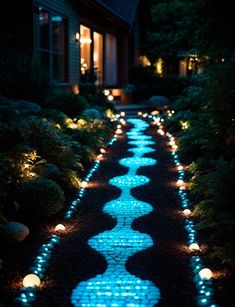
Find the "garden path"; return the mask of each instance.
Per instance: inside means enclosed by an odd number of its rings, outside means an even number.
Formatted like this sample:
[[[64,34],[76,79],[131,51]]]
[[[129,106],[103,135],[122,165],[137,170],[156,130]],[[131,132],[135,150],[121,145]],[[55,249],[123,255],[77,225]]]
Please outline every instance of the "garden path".
[[[188,232],[185,228],[185,217],[182,213],[181,202],[179,198],[179,187],[175,184],[179,178],[179,172],[176,166],[176,158],[172,153],[172,149],[166,136],[157,133],[157,126],[148,124],[148,120],[136,116],[136,110],[127,109],[126,124],[123,128],[124,133],[120,134],[117,141],[110,147],[101,159],[98,168],[94,173],[79,204],[75,215],[66,221],[66,231],[60,235],[60,243],[56,243],[41,286],[37,292],[35,306],[41,307],[54,306],[111,306],[148,307],[153,306],[168,307],[196,307],[199,299],[205,300],[204,296],[199,297],[194,281],[194,274],[191,263],[192,257],[188,249]],[[35,235],[30,241],[25,243],[24,254],[21,248],[14,250],[14,255],[9,260],[9,268],[15,268],[13,273],[18,272],[17,278],[22,280],[22,276],[32,264],[32,257],[37,256],[37,248],[45,239],[48,229],[39,229],[41,234],[35,242]],[[6,300],[6,306],[10,306],[12,299],[12,292]],[[203,306],[216,306],[210,301]],[[194,236],[192,226],[188,225],[190,229],[190,234]],[[184,194],[180,194],[184,202]],[[15,258],[19,259],[16,264]]]
[[[174,184],[177,179],[177,175],[169,148],[165,138],[156,134],[156,127],[149,126],[142,120],[137,120],[131,116],[126,127],[125,132],[104,156],[100,166],[88,186],[76,218],[71,223],[69,233],[63,237],[56,251],[37,301],[37,306],[152,306],[196,306],[196,294],[190,262],[190,257],[186,250],[187,235],[184,226],[184,218],[180,212],[177,189]]]

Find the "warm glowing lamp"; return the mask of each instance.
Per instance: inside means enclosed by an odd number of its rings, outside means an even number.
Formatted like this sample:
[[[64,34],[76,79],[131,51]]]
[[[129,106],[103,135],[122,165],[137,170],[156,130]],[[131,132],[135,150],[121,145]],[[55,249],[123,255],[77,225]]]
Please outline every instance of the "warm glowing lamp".
[[[88,184],[88,182],[84,181],[82,181],[81,186],[82,188],[86,188]]]
[[[122,129],[117,129],[116,132],[116,134],[122,134]]]
[[[62,224],[57,224],[55,228],[55,231],[62,232],[65,230],[65,226]]]
[[[180,179],[178,180],[177,181],[177,186],[181,186],[184,185],[184,181]]]
[[[183,213],[185,216],[189,216],[191,214],[191,210],[189,209],[185,209],[184,208]]]
[[[150,113],[154,116],[159,114],[159,111],[155,110]]]
[[[29,274],[25,276],[23,280],[23,286],[26,287],[39,287],[41,282],[40,278],[35,274]]]
[[[104,90],[104,94],[105,96],[109,96],[110,94],[110,90],[106,90],[108,89]]]
[[[180,171],[183,170],[183,166],[181,165],[180,165],[176,168]]]
[[[136,114],[139,116],[142,116],[143,113],[140,111]]]
[[[157,130],[157,131],[160,135],[164,135],[164,130],[160,129]]]
[[[123,111],[119,114],[123,117],[125,116],[125,112]]]
[[[113,101],[114,99],[113,95],[108,95],[107,98],[109,101]]]
[[[106,150],[103,148],[101,148],[100,151],[102,154],[106,153]]]
[[[189,247],[190,250],[193,251],[199,251],[200,249],[199,245],[196,243],[192,243]]]
[[[207,280],[211,279],[212,275],[212,271],[208,268],[202,268],[204,269],[200,270],[199,275],[201,279],[207,279]]]
[[[80,38],[80,34],[81,33],[77,32],[75,34],[75,40],[78,42]]]

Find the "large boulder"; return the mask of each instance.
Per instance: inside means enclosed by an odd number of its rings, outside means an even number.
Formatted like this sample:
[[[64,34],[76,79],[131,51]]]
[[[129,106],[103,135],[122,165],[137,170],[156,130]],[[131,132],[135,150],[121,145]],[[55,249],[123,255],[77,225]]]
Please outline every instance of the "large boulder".
[[[36,165],[33,169],[33,173],[34,171],[38,176],[50,179],[51,178],[55,175],[59,173],[60,173],[60,169],[55,165],[51,163],[42,163],[44,164],[40,164]]]
[[[5,240],[12,242],[20,242],[24,240],[29,234],[29,230],[28,227],[21,223],[17,222],[7,222],[0,224],[0,237]]]
[[[24,217],[37,218],[48,217],[59,212],[63,207],[65,198],[64,197],[64,192],[58,184],[52,180],[44,178],[36,178],[23,183],[20,187],[18,195],[19,213]]]
[[[152,96],[148,101],[148,105],[150,109],[164,110],[164,109],[169,107],[170,101],[167,97],[163,96]]]
[[[98,110],[93,108],[88,108],[90,109],[87,109],[82,112],[82,116],[86,117],[88,119],[102,119],[103,117],[103,115]]]
[[[24,116],[28,116],[35,115],[41,111],[41,107],[38,104],[31,102],[23,100],[18,100],[13,103],[15,104],[17,109],[19,110],[20,114]]]

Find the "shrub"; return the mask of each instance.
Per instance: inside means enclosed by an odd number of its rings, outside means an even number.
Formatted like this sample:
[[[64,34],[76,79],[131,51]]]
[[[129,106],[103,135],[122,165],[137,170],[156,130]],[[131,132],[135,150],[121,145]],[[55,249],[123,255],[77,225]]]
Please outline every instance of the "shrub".
[[[26,143],[31,147],[36,149],[40,156],[46,159],[50,163],[56,164],[61,169],[71,168],[74,169],[79,169],[80,165],[79,164],[80,159],[79,156],[79,148],[80,144],[72,139],[71,137],[65,134],[60,130],[56,129],[54,123],[40,118],[33,117],[25,123],[25,127],[21,130],[24,134],[24,139]]]
[[[130,82],[136,87],[132,95],[134,100],[135,101],[139,101],[148,99],[152,96],[165,96],[171,99],[183,94],[185,88],[189,85],[190,81],[189,79],[184,77],[172,76],[160,77],[155,74],[153,68],[149,67],[146,68],[142,67],[136,67],[130,71]]]
[[[19,209],[20,213],[24,216],[37,217],[48,217],[58,212],[63,208],[64,200],[64,194],[62,190],[59,185],[55,182],[51,180],[42,178],[36,178],[38,179],[33,179],[24,183],[20,186],[19,197],[18,202],[19,200]]]
[[[75,117],[82,113],[82,111],[86,109],[88,106],[88,104],[86,100],[82,95],[78,94],[78,95],[66,90],[54,90],[49,93],[49,94],[45,102],[44,107],[59,110],[63,112],[70,117]]]

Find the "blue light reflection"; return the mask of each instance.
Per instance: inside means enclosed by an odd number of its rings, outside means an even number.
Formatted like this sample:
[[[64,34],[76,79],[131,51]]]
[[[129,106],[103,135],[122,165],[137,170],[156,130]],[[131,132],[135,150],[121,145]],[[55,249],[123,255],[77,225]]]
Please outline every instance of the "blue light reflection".
[[[116,219],[117,224],[112,230],[108,230],[95,236],[88,241],[89,245],[104,256],[107,262],[107,268],[105,272],[89,280],[79,283],[72,293],[71,297],[71,301],[74,306],[92,307],[95,306],[112,306],[147,307],[154,306],[160,300],[160,290],[150,281],[141,279],[130,274],[126,269],[125,264],[128,258],[137,252],[152,246],[153,242],[149,235],[133,230],[131,227],[133,220],[152,211],[152,206],[148,203],[137,200],[131,194],[132,188],[147,184],[151,180],[144,176],[136,175],[137,169],[142,166],[150,166],[156,164],[156,160],[149,158],[143,158],[142,155],[154,150],[144,146],[156,143],[152,141],[146,141],[151,138],[143,138],[141,132],[149,126],[145,121],[138,119],[131,119],[127,121],[135,126],[128,135],[128,137],[135,140],[128,143],[139,147],[128,149],[135,154],[133,157],[120,159],[119,163],[129,168],[128,174],[115,177],[109,180],[109,184],[113,185],[119,188],[122,192],[120,197],[105,204],[103,211]]]

